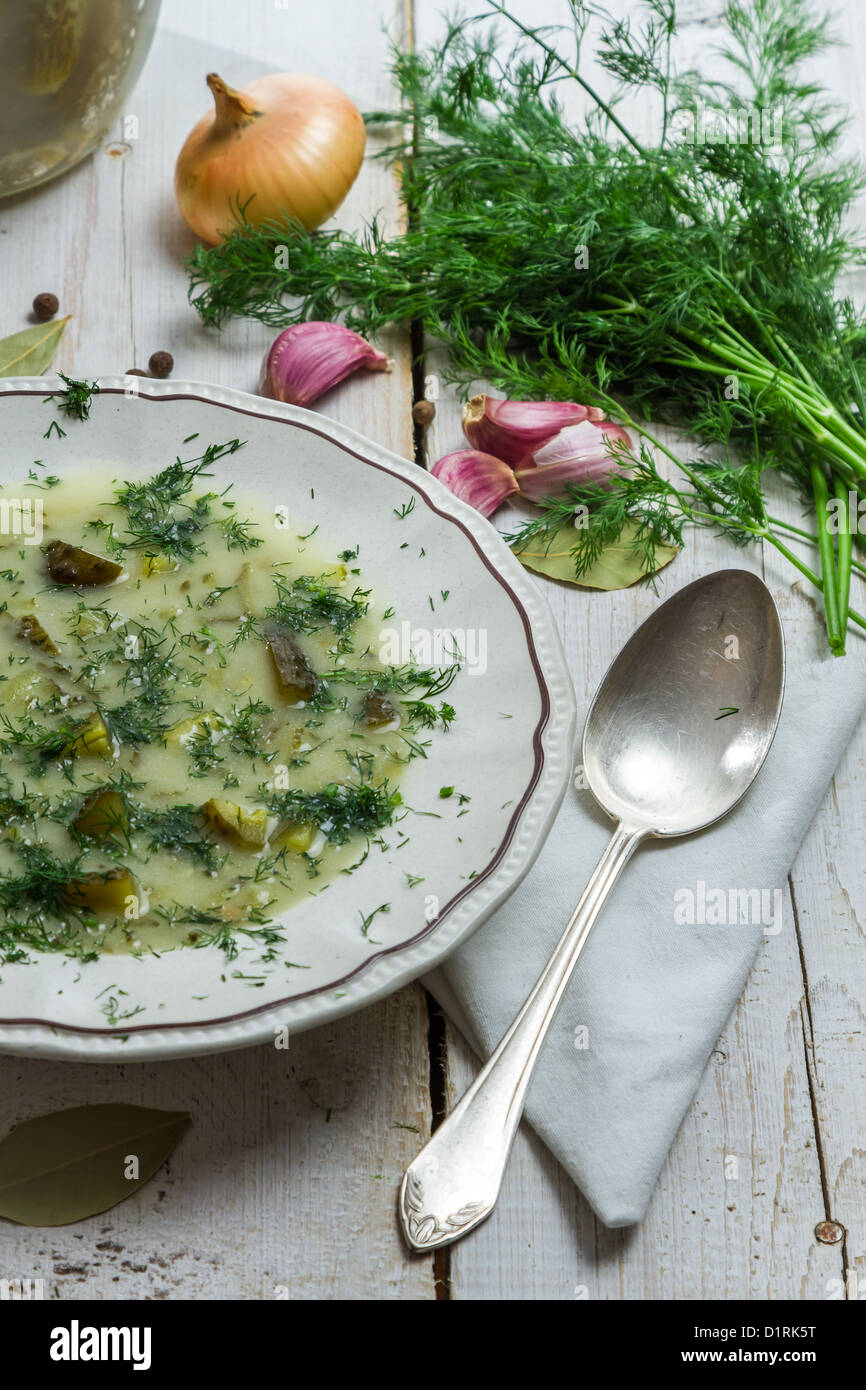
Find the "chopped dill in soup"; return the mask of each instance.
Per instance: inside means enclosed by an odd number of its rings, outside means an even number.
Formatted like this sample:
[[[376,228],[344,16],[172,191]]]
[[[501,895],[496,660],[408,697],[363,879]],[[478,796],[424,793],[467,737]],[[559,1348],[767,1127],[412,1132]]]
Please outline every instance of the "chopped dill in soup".
[[[209,490],[209,465],[240,445],[212,445],[198,460],[174,463],[153,478],[122,483],[84,471],[5,489],[0,564],[0,959],[15,960],[27,947],[87,955],[231,943],[234,933],[259,932],[302,896],[320,891],[336,871],[351,869],[383,829],[405,813],[396,784],[403,764],[425,749],[418,731],[448,726],[455,712],[441,697],[457,670],[383,666],[378,656],[384,604],[365,587],[356,550],[330,553],[316,530],[297,538],[254,498]],[[13,524],[15,506],[39,522],[39,536]]]

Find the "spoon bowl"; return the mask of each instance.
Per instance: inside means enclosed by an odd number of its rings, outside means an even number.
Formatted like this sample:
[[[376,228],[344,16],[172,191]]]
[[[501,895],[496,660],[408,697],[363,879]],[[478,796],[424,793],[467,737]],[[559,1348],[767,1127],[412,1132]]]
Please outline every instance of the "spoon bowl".
[[[708,575],[674,594],[634,633],[608,669],[591,704],[584,730],[582,758],[586,782],[609,816],[631,829],[643,829],[657,836],[676,836],[699,830],[719,819],[744,795],[763,762],[775,734],[784,690],[784,645],[781,624],[772,597],[760,578],[745,570],[730,569]]]

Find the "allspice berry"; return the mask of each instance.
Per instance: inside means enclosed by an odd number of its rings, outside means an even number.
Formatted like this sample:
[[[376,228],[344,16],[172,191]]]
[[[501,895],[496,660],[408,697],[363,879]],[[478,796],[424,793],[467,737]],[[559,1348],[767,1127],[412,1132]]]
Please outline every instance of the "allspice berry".
[[[56,295],[49,293],[40,293],[33,299],[32,308],[35,317],[42,321],[48,321],[56,315],[59,307],[59,301]]]
[[[151,373],[154,377],[161,378],[169,377],[174,365],[174,360],[171,354],[165,350],[158,350],[151,355],[148,365]]]
[[[418,426],[425,427],[429,426],[432,422],[435,416],[435,406],[433,402],[426,399],[421,399],[414,404],[413,409],[413,419]]]

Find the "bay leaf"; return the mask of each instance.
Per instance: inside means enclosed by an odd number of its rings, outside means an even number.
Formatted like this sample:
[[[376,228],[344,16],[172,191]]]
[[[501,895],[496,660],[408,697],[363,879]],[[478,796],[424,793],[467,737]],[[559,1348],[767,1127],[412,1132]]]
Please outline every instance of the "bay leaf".
[[[166,1111],[120,1103],[110,1103],[69,1108],[26,1120],[0,1140],[0,1216],[20,1224],[41,1227],[63,1225],[106,1211],[140,1188],[160,1167],[185,1131],[191,1117],[185,1112]],[[130,1157],[137,1159],[137,1176],[125,1176],[132,1168]]]
[[[586,571],[576,579],[572,552],[576,540],[574,527],[570,524],[560,527],[554,534],[549,545],[542,543],[537,550],[532,548],[514,552],[518,559],[528,568],[552,578],[577,586],[610,591],[628,587],[651,572],[657,572],[671,561],[678,552],[676,547],[658,545],[655,552],[661,561],[650,571],[645,564],[645,555],[633,546],[638,524],[629,522],[625,525],[619,539],[607,548]]]
[[[63,318],[44,323],[40,323],[0,340],[0,377],[27,376],[41,375],[51,365],[71,314]]]

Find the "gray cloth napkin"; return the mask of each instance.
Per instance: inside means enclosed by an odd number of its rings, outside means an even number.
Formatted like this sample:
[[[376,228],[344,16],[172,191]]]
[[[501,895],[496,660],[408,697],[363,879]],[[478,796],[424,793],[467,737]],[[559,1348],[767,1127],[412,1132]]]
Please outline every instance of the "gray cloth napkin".
[[[745,984],[765,930],[789,930],[785,885],[790,866],[866,704],[866,663],[852,655],[789,669],[780,726],[765,766],[745,799],[719,824],[689,839],[647,842],[632,858],[595,926],[545,1044],[529,1092],[526,1116],[608,1226],[625,1226],[641,1220],[670,1147],[696,1091],[707,1060]],[[525,999],[569,917],[613,827],[588,792],[570,790],[539,859],[505,905],[424,982],[479,1055],[488,1056]],[[675,920],[689,913],[690,900],[677,890],[692,889],[696,917],[700,915],[700,883],[705,884],[706,918],[712,920],[712,888],[763,889],[768,924],[686,925]],[[781,889],[783,920],[772,920]]]

